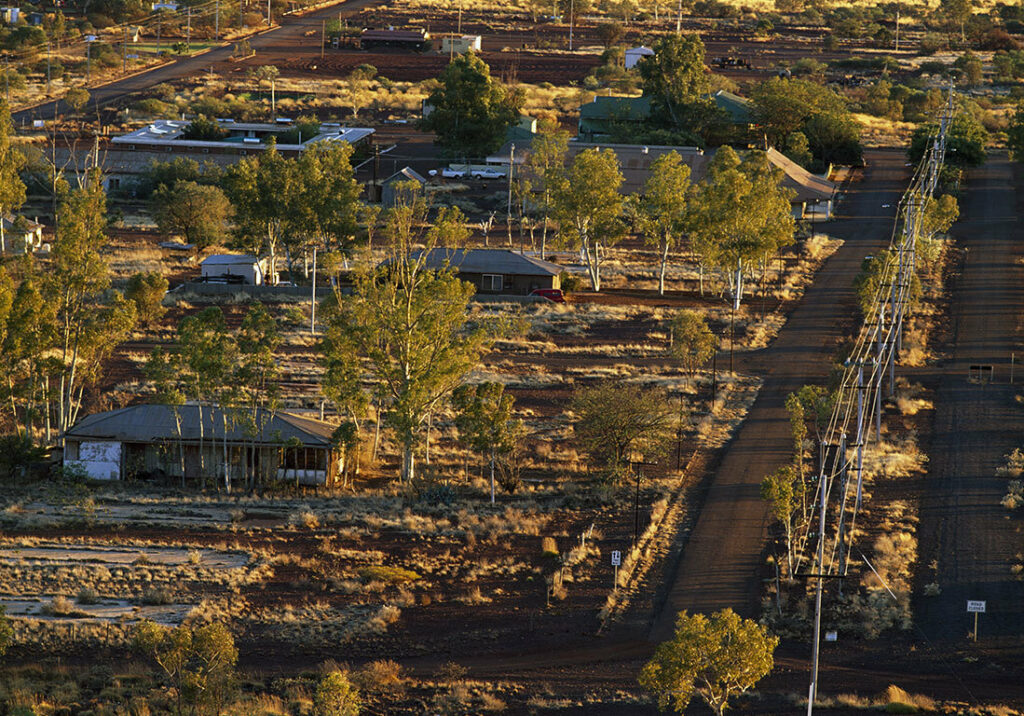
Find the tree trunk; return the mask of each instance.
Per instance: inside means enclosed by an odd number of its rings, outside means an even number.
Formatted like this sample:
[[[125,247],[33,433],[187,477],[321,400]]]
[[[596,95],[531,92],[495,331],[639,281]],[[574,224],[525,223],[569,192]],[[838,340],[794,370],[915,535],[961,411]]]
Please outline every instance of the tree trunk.
[[[403,443],[403,449],[401,471],[401,481],[407,484],[411,483],[415,476],[415,463],[413,437],[409,436]]]
[[[490,500],[493,505],[495,502],[495,453],[492,447],[490,458]]]
[[[669,251],[669,242],[663,242],[659,276],[659,295],[664,296],[665,292],[665,281]]]
[[[592,251],[590,246],[589,239],[583,239],[582,244],[583,256],[591,282],[592,288],[595,292],[600,292],[601,288],[601,283],[599,269],[599,245],[595,244]]]

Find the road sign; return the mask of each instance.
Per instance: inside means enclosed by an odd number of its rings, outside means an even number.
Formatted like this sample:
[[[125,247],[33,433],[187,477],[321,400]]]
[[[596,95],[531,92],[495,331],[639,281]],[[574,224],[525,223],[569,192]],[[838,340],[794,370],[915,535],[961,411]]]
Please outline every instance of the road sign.
[[[974,613],[974,622],[973,641],[977,642],[978,632],[978,614],[986,612],[986,601],[980,600],[967,600],[967,613]]]
[[[827,631],[825,634],[825,642],[837,642],[838,634],[837,636],[837,631]]]
[[[621,551],[616,550],[611,552],[611,564],[616,567],[621,566]]]

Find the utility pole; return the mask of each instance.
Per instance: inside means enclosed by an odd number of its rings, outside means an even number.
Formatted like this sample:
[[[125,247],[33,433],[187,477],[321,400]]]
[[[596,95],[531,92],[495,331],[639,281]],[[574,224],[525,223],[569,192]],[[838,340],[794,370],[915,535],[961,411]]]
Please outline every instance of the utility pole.
[[[325,18],[322,22],[321,45],[321,59],[324,59],[325,55],[326,38],[325,31],[326,21]]]
[[[271,9],[271,0],[267,0],[267,25],[269,28],[272,24]]]
[[[513,143],[510,147],[507,198],[507,227],[509,246],[512,247],[512,215],[511,211],[512,201],[512,191],[514,168],[514,160],[515,144]]]
[[[47,45],[47,87],[46,92],[47,96],[51,96],[51,44],[48,40]]]
[[[125,25],[123,29],[122,56],[122,74],[126,74],[126,66],[127,44],[127,25]]]
[[[5,53],[4,58],[5,69],[4,71],[5,87],[6,103],[9,109],[10,105],[10,96],[9,73],[9,55]]]
[[[569,51],[571,52],[573,49],[573,40],[574,18],[574,0],[570,0],[570,17],[569,40]]]
[[[681,32],[681,21],[683,6],[682,0],[679,0],[678,7],[677,19],[676,24],[676,30],[675,30],[677,34]]]
[[[313,246],[313,263],[312,284],[311,307],[311,317],[310,328],[311,334],[315,335],[316,305],[316,282],[317,260],[317,247]]]
[[[900,20],[900,5],[899,0],[897,0],[896,4],[895,15],[895,51],[899,52],[899,42]]]
[[[186,47],[186,51],[190,52],[191,19],[191,7],[187,7],[187,24]]]
[[[86,86],[91,80],[91,42],[87,40],[87,71]]]
[[[219,41],[220,37],[219,28],[219,0],[215,0],[215,39]]]
[[[818,683],[821,619],[821,613],[823,589],[824,568],[823,563],[824,559],[826,498],[826,478],[824,469],[822,469],[819,478],[820,503],[817,566],[817,582],[815,602],[815,615],[812,650],[812,673],[808,703],[808,716],[812,716],[814,703],[816,699]]]

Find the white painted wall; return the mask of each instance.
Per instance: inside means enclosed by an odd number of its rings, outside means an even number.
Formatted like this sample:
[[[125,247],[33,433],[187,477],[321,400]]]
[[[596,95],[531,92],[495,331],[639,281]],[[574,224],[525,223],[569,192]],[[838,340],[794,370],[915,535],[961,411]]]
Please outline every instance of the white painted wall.
[[[77,460],[64,459],[65,467],[78,467],[84,470],[92,480],[115,480],[120,479],[120,471],[122,446],[121,442],[97,441],[83,442],[79,445],[79,456]]]

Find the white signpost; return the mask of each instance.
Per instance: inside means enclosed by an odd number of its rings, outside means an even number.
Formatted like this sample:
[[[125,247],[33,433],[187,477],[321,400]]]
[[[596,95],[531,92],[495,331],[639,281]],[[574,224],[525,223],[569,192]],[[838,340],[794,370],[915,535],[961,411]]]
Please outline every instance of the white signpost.
[[[976,642],[978,634],[978,614],[986,612],[986,601],[980,600],[967,600],[967,613],[974,613],[974,622],[973,641]]]
[[[613,588],[617,590],[617,575],[618,569],[621,564],[621,551],[615,550],[611,552],[611,563],[614,568],[614,577]]]

